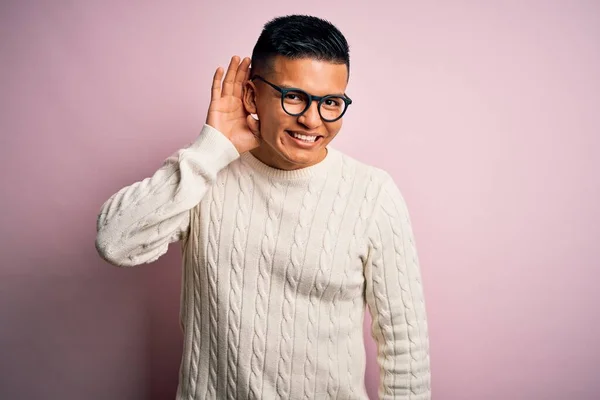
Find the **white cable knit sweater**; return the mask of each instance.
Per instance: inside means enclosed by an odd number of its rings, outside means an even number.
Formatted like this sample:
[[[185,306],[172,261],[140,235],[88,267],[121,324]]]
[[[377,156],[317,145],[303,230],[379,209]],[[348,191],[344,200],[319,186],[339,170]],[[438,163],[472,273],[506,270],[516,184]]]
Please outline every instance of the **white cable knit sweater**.
[[[364,383],[365,359],[362,324],[366,303],[373,318],[372,332],[378,344],[378,360],[381,376],[379,394],[384,399],[430,399],[429,346],[426,313],[417,254],[406,204],[390,176],[381,170],[363,164],[329,147],[326,159],[313,167],[292,171],[271,169],[248,153],[240,154],[226,137],[206,124],[194,143],[171,156],[153,176],[117,191],[103,206],[98,218],[96,247],[104,259],[117,266],[132,266],[154,261],[166,252],[169,244],[181,240],[183,256],[183,274],[180,315],[184,338],[177,399],[367,399]]]

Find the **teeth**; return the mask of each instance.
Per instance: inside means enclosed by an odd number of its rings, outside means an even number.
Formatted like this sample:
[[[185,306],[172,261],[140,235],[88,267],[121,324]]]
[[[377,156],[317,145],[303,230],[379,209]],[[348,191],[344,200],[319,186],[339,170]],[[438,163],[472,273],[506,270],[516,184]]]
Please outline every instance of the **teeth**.
[[[293,137],[300,139],[307,142],[315,142],[315,141],[317,138],[317,136],[310,136],[299,134],[295,132],[292,132]]]

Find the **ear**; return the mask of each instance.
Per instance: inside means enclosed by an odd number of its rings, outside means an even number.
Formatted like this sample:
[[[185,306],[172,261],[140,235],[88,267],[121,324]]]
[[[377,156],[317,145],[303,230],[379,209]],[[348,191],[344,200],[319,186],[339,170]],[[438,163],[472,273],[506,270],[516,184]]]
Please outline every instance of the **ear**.
[[[244,88],[242,96],[242,101],[245,109],[248,114],[257,114],[256,95],[256,87],[253,81],[245,81]]]

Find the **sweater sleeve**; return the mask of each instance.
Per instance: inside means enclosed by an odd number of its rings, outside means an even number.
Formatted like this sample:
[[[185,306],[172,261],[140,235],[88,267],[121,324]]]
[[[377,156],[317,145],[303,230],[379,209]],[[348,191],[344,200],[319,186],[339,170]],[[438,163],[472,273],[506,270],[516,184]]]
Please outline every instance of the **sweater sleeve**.
[[[165,160],[160,168],[151,176],[123,188],[113,195],[102,205],[97,220],[96,248],[100,256],[108,262],[117,266],[132,266],[155,261],[166,252],[170,243],[182,239],[189,227],[189,211],[199,203],[211,184],[215,182],[218,172],[240,156],[233,144],[218,130],[205,124],[195,141],[188,146],[179,150]]]
[[[428,400],[431,398],[428,330],[425,303],[419,261],[407,206],[399,190],[388,174],[387,179],[382,188],[374,217],[369,229],[369,253],[365,263],[366,299],[372,319],[371,333],[377,344],[377,360],[380,370],[379,398],[384,399]]]

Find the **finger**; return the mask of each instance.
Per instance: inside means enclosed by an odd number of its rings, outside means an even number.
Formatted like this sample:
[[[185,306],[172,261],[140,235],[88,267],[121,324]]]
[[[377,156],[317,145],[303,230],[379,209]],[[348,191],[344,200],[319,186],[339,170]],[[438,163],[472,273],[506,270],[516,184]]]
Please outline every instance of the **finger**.
[[[239,56],[233,56],[231,60],[223,83],[222,94],[224,96],[233,95],[233,87],[236,73],[239,62]]]
[[[221,95],[221,82],[223,74],[223,69],[220,67],[218,67],[214,75],[211,90],[211,102],[220,99]]]
[[[248,68],[250,64],[250,58],[246,57],[242,61],[239,65],[236,74],[234,83],[234,87],[233,96],[241,98],[243,90],[243,85],[247,78],[248,72]]]
[[[250,65],[248,69],[246,72],[245,81],[247,81],[251,78],[252,74],[252,68]]]
[[[248,68],[246,71],[244,79],[244,82],[248,81],[251,77],[251,68]]]

